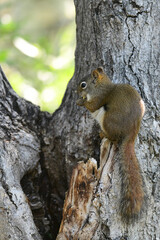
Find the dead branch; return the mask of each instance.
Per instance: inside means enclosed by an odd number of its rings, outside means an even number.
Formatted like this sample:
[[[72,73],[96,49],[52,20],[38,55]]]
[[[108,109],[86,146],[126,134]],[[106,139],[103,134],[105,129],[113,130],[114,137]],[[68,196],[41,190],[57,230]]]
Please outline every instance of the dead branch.
[[[100,199],[101,195],[105,193],[110,186],[110,177],[112,170],[113,163],[113,159],[115,152],[115,148],[107,139],[103,139],[102,142],[100,152],[100,166],[97,170],[97,163],[95,159],[89,159],[86,163],[82,162],[79,162],[73,171],[68,192],[67,192],[64,204],[63,211],[63,217],[57,238],[58,240],[75,239],[73,240],[79,239],[83,240],[88,239],[92,239],[100,225],[99,216],[100,203]]]

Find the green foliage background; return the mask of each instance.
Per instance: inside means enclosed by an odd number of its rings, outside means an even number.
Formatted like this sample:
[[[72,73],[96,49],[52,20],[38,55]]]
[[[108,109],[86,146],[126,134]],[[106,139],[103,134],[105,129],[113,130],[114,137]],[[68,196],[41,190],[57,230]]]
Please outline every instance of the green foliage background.
[[[12,86],[19,95],[27,99],[40,106],[42,110],[52,112],[60,105],[68,82],[72,76],[74,71],[74,61],[75,39],[74,6],[72,0],[24,0],[0,0],[0,63]]]

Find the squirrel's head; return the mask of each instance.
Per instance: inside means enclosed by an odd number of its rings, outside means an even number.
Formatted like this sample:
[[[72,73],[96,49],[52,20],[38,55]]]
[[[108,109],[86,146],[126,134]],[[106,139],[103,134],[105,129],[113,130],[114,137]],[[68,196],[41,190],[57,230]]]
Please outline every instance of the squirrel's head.
[[[80,96],[80,100],[77,100],[83,102],[89,99],[91,95],[97,95],[98,87],[103,86],[103,84],[107,84],[111,82],[110,81],[106,74],[104,72],[102,67],[98,67],[98,68],[92,71],[91,74],[88,75],[81,79],[81,80],[78,86],[77,91]]]

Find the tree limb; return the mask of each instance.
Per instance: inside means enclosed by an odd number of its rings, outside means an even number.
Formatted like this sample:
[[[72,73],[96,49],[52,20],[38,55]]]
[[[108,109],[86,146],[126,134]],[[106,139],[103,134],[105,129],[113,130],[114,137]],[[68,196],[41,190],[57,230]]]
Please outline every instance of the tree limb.
[[[88,239],[92,239],[97,233],[101,223],[100,222],[99,214],[101,203],[101,195],[106,193],[110,186],[110,175],[112,171],[113,161],[114,156],[115,152],[115,148],[107,139],[103,139],[101,147],[100,162],[100,166],[97,170],[97,163],[95,159],[89,159],[86,163],[82,162],[79,162],[73,171],[72,175],[69,189],[66,195],[63,211],[63,217],[59,231],[59,235],[57,236],[57,240],[74,239],[79,239],[83,240]]]

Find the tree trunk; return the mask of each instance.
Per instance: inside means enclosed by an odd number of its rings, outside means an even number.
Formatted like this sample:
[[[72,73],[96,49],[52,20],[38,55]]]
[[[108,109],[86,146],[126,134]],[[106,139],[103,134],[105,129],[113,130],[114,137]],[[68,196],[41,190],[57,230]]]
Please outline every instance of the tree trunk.
[[[75,1],[77,30],[77,44],[75,56],[75,73],[68,85],[63,101],[59,109],[52,115],[40,111],[39,108],[17,96],[9,84],[2,70],[0,70],[0,149],[1,153],[0,158],[0,232],[1,240],[11,239],[15,240],[24,239],[29,240],[42,239],[47,240],[56,238],[61,221],[63,202],[69,183],[73,167],[80,161],[86,161],[91,157],[99,159],[100,138],[98,126],[85,109],[75,106],[77,97],[75,91],[78,81],[95,67],[102,66],[114,83],[128,83],[135,87],[141,95],[146,105],[146,109],[136,146],[136,153],[139,160],[146,187],[147,199],[147,210],[141,220],[133,226],[125,227],[120,221],[117,203],[118,199],[119,183],[118,162],[115,161],[110,189],[104,197],[99,210],[99,220],[102,226],[99,230],[98,239],[127,239],[131,240],[160,239],[160,193],[159,136],[160,128],[159,124],[160,94],[159,82],[160,68],[159,54],[160,44],[160,2],[155,0],[151,2],[139,0],[131,1],[91,0]]]

